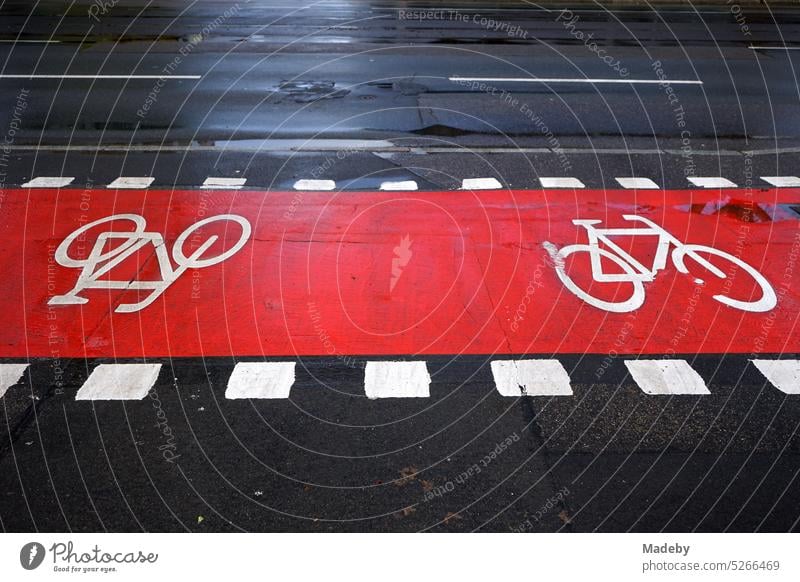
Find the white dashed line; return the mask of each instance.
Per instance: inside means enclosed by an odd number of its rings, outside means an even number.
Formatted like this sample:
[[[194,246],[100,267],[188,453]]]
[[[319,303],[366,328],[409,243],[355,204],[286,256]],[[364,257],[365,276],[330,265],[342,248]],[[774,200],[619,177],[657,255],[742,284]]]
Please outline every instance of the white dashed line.
[[[522,395],[533,396],[569,396],[573,394],[570,384],[570,378],[563,366],[558,360],[500,360],[491,362],[491,368],[497,391],[503,396],[517,397]]]
[[[696,186],[704,188],[734,188],[738,186],[735,183],[722,177],[688,177],[687,180]]]
[[[236,364],[233,372],[228,381],[225,397],[229,399],[284,399],[289,397],[291,388],[295,380],[295,362],[241,362]]]
[[[153,177],[119,177],[106,186],[109,189],[143,189],[148,187],[153,183],[154,179]]]
[[[24,188],[58,188],[67,186],[73,182],[75,178],[73,177],[36,177],[20,186]]]
[[[632,79],[610,78],[533,78],[527,77],[523,78],[481,77],[449,77],[450,82],[500,82],[523,83],[548,83],[552,84],[559,83],[603,84],[662,84],[701,85],[704,83],[699,80],[677,80],[669,79],[665,80],[653,79]]]
[[[585,188],[585,184],[576,178],[570,177],[541,177],[539,180],[543,188]]]
[[[49,74],[0,74],[0,79],[25,79],[29,80],[44,79],[82,79],[105,80],[147,80],[176,79],[195,80],[203,78],[199,75],[108,75],[96,74],[92,75],[70,74],[57,75]]]
[[[370,399],[387,398],[426,398],[430,396],[430,385],[431,379],[425,362],[421,361],[408,362],[386,361],[371,361],[366,363],[364,384],[366,396]]]
[[[764,46],[752,45],[747,48],[754,50],[778,50],[782,51],[793,50],[800,50],[800,47],[796,46],[786,47],[788,46]]]
[[[246,178],[236,178],[214,177],[207,177],[201,187],[205,189],[240,189],[246,184]]]
[[[76,400],[139,400],[145,397],[156,381],[160,372],[161,364],[149,364],[137,363],[135,364],[102,364],[96,367],[76,394]]]
[[[294,187],[295,190],[308,191],[331,191],[336,189],[336,183],[332,180],[324,180],[302,179],[295,182]]]
[[[380,183],[380,191],[416,191],[418,188],[416,181],[388,181]]]
[[[800,187],[800,177],[794,176],[775,176],[773,177],[761,177],[761,179],[775,187]]]
[[[494,178],[471,178],[462,180],[461,190],[479,190],[498,189],[502,189],[502,186],[500,182]]]
[[[653,181],[647,178],[627,177],[618,177],[614,179],[625,189],[659,189],[659,186]]]
[[[8,389],[19,382],[28,366],[28,364],[0,364],[0,398],[3,397]]]
[[[800,394],[800,360],[752,360],[752,362],[761,373],[779,390],[787,394]]]
[[[626,360],[625,364],[634,380],[643,392],[652,395],[705,395],[710,394],[703,380],[697,372],[684,360]]]

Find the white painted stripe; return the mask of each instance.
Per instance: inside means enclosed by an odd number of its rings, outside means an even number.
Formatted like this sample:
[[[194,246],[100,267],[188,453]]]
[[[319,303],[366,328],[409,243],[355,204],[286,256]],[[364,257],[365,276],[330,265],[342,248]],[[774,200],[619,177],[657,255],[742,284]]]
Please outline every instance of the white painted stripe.
[[[36,177],[20,186],[24,188],[58,188],[67,186],[73,182],[75,178],[73,177]]]
[[[779,50],[783,51],[792,50],[800,50],[800,47],[796,46],[786,47],[788,46],[766,46],[752,45],[747,48],[754,50]]]
[[[162,364],[137,364],[101,364],[94,369],[76,395],[76,400],[139,400],[145,397],[156,381]]]
[[[110,189],[114,188],[119,189],[139,189],[146,188],[152,184],[155,179],[152,177],[119,177],[106,186]]]
[[[776,176],[772,177],[761,177],[761,179],[772,185],[776,187],[800,187],[800,177],[794,176]]]
[[[753,363],[764,376],[779,390],[787,394],[800,394],[800,360],[752,360]]]
[[[366,363],[365,374],[365,392],[368,399],[387,398],[402,398],[429,397],[430,393],[429,389],[431,379],[425,362],[418,361],[408,362],[386,361],[371,361]]]
[[[569,376],[561,363],[557,360],[503,360],[491,362],[491,368],[497,390],[503,396],[517,397],[522,395],[533,396],[571,396],[573,393],[571,389]]]
[[[29,80],[42,79],[73,79],[120,80],[144,80],[148,79],[152,80],[167,79],[186,79],[191,80],[202,79],[201,75],[114,75],[92,74],[0,74],[0,79],[25,79]]]
[[[28,366],[28,364],[0,364],[0,398],[3,397],[8,389],[19,382]]]
[[[704,83],[699,80],[685,80],[669,79],[665,80],[653,79],[632,79],[610,78],[519,78],[510,77],[508,78],[497,77],[449,77],[450,82],[502,82],[525,83],[574,83],[597,84],[667,84],[700,85]]]
[[[626,360],[625,364],[632,377],[643,392],[653,395],[685,395],[689,394],[704,395],[710,393],[700,375],[684,360]]]
[[[229,379],[226,390],[225,397],[229,399],[284,399],[289,397],[291,388],[295,380],[295,362],[241,362],[236,364],[233,372]]]
[[[687,180],[696,186],[704,188],[729,188],[736,187],[738,185],[722,177],[688,177]]]
[[[302,179],[295,182],[294,187],[295,190],[301,190],[305,191],[309,190],[314,191],[331,191],[336,189],[336,183],[332,180],[324,180]]]
[[[44,40],[22,39],[0,39],[0,43],[10,43],[14,44],[21,43],[39,43],[56,44],[62,42],[59,40]]]
[[[380,184],[380,190],[385,191],[416,191],[418,188],[416,181],[385,181]]]
[[[461,187],[462,190],[475,190],[498,189],[502,189],[502,186],[500,182],[494,178],[490,177],[491,178],[475,178],[463,179]]]
[[[617,177],[616,180],[624,189],[658,189],[659,187],[655,182],[647,178],[629,177]]]
[[[585,185],[581,181],[576,178],[568,177],[564,178],[556,177],[544,177],[538,178],[543,188],[585,188]]]
[[[214,177],[207,177],[203,183],[202,188],[227,189],[240,189],[246,182],[246,178],[236,178]]]

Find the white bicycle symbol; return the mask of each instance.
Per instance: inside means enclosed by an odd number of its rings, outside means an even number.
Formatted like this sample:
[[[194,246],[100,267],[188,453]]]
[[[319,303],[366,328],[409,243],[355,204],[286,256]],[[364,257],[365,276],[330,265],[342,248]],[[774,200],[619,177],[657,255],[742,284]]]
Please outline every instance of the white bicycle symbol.
[[[564,285],[574,294],[596,308],[611,312],[622,313],[637,310],[645,301],[644,283],[654,280],[657,272],[665,268],[670,247],[674,246],[670,257],[678,272],[685,274],[690,273],[685,263],[688,256],[719,279],[727,279],[727,274],[697,253],[706,253],[731,262],[755,280],[763,293],[757,301],[734,299],[724,295],[713,295],[714,299],[730,307],[751,312],[765,312],[774,308],[777,302],[776,295],[771,285],[759,271],[740,259],[728,253],[709,246],[683,243],[659,226],[646,218],[634,215],[622,215],[626,221],[643,223],[646,227],[600,229],[594,226],[603,221],[592,219],[575,219],[572,224],[586,228],[589,243],[569,245],[558,249],[551,241],[543,243],[554,264],[557,275]],[[565,261],[568,256],[580,252],[589,253],[592,277],[595,282],[632,283],[633,292],[629,299],[621,301],[607,301],[596,297],[576,284],[566,272]],[[658,243],[652,267],[648,269],[608,238],[619,235],[630,236],[658,236]],[[601,256],[610,260],[622,269],[622,273],[607,274],[602,271]],[[704,284],[703,279],[697,278],[695,283]],[[606,248],[601,248],[600,243],[604,244]]]
[[[152,303],[189,268],[200,269],[220,263],[237,253],[245,244],[251,234],[251,225],[244,217],[230,214],[219,215],[199,221],[182,232],[173,245],[172,258],[178,267],[174,269],[167,254],[164,238],[159,233],[145,232],[146,222],[143,217],[135,214],[118,214],[94,221],[77,229],[61,242],[55,253],[55,260],[64,267],[82,269],[75,287],[66,294],[52,297],[48,305],[64,305],[85,304],[89,300],[77,294],[86,289],[116,289],[153,291],[140,302],[117,305],[115,312],[127,313],[139,311]],[[115,267],[148,244],[153,245],[162,280],[121,280],[99,279]],[[236,244],[217,256],[201,258],[218,239],[217,235],[210,236],[187,257],[183,247],[189,237],[199,229],[216,221],[233,221],[241,227],[241,235]],[[68,251],[73,244],[89,230],[99,225],[114,221],[132,221],[136,228],[132,231],[113,231],[100,233],[88,257],[84,259],[77,259],[70,256]],[[120,244],[107,250],[114,243]]]

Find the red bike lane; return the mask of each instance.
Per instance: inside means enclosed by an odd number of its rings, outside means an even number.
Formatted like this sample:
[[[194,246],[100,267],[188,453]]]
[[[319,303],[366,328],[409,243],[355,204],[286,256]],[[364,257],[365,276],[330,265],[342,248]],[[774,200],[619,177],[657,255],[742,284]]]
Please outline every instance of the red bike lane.
[[[799,189],[717,190],[504,190],[469,192],[312,192],[31,189],[6,190],[0,211],[3,309],[0,356],[8,358],[61,357],[117,358],[215,356],[271,356],[620,353],[629,354],[720,353],[767,354],[799,352],[797,280],[800,273]],[[633,283],[629,264],[606,246],[593,266],[587,227],[575,220],[593,220],[592,229],[614,229],[613,243],[650,270],[660,244],[669,250],[662,269]],[[648,233],[624,231],[645,226],[630,216],[644,218],[656,227]],[[681,273],[673,260],[676,247],[689,273]],[[719,269],[716,275],[697,260],[698,254]],[[714,254],[677,243],[713,247]]]

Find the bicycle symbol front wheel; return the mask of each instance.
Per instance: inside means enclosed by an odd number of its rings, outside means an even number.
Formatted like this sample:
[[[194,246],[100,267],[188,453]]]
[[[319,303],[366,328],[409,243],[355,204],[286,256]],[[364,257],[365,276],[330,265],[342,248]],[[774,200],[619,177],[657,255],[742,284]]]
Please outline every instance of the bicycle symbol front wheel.
[[[645,299],[645,291],[643,282],[637,278],[638,274],[628,263],[608,250],[585,244],[568,245],[557,250],[553,244],[544,245],[553,260],[557,275],[566,288],[583,300],[596,308],[615,313],[624,313],[633,311],[641,307]],[[572,280],[566,271],[565,260],[571,255],[580,252],[589,253],[590,265],[593,252],[610,260],[619,266],[625,274],[631,277],[630,282],[633,287],[631,296],[623,301],[609,301],[596,297],[582,288]]]
[[[745,301],[734,299],[720,294],[712,296],[714,299],[726,305],[740,310],[759,313],[769,311],[777,305],[777,298],[773,288],[764,276],[752,266],[738,258],[728,253],[709,246],[692,244],[686,244],[675,248],[672,253],[672,259],[678,271],[684,274],[690,273],[684,259],[688,256],[719,278],[726,279],[727,275],[720,269],[696,253],[705,253],[716,256],[733,264],[746,273],[755,281],[761,291],[761,298],[755,301]]]

